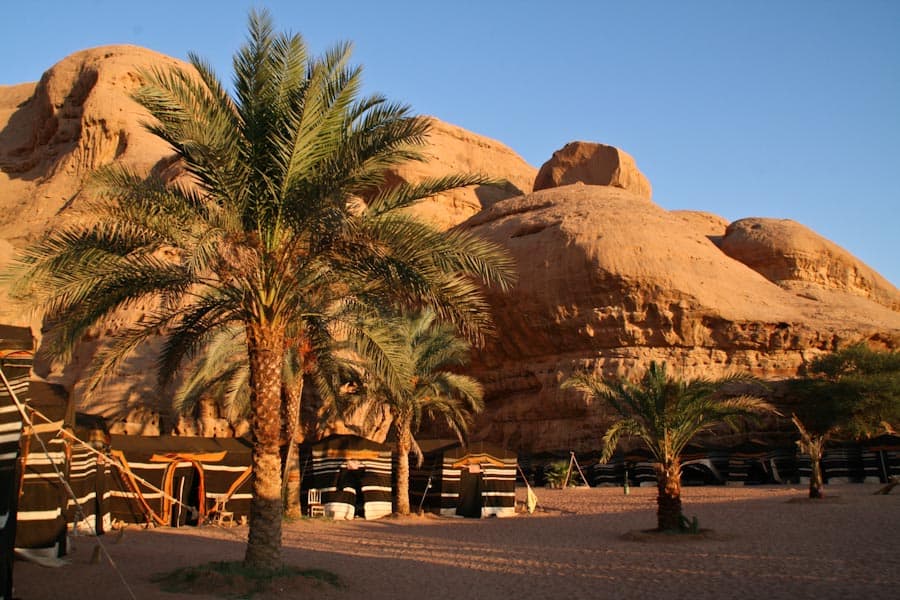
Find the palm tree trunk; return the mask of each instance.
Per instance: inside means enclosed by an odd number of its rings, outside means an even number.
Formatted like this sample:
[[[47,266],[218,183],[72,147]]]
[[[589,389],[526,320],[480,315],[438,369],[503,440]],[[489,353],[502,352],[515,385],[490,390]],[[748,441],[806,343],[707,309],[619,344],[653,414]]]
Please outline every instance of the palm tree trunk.
[[[251,432],[253,441],[252,462],[253,479],[248,541],[244,561],[245,565],[259,569],[273,569],[282,565],[281,546],[283,507],[281,491],[281,459],[279,450],[281,429],[281,388],[284,351],[284,330],[269,324],[251,323],[247,325],[248,352],[250,369],[251,405]]]
[[[303,387],[303,378],[300,374],[292,385],[287,386],[285,397],[286,401],[284,419],[285,428],[284,436],[287,446],[284,468],[282,493],[285,500],[285,516],[296,518],[301,517],[300,492],[300,456],[298,444],[302,443],[302,430],[300,426],[300,412]]]
[[[676,531],[681,529],[682,511],[682,505],[680,497],[681,482],[680,459],[674,459],[668,465],[657,464],[656,468],[658,487],[658,514],[658,531]]]
[[[811,462],[811,472],[809,484],[809,498],[814,499],[820,499],[825,497],[824,490],[824,482],[821,462],[824,452],[825,438],[816,436],[808,436],[801,442],[801,450],[807,453]]]
[[[397,487],[396,512],[401,515],[410,515],[409,485],[409,477],[410,473],[409,464],[409,454],[411,450],[411,434],[409,422],[405,419],[398,419],[396,422],[398,432],[397,445],[398,460],[397,471]]]
[[[792,420],[800,433],[800,439],[798,442],[798,446],[801,452],[805,453],[809,456],[811,463],[811,473],[809,485],[809,498],[814,499],[824,498],[824,486],[823,475],[821,467],[821,460],[823,456],[826,442],[828,438],[828,433],[822,434],[816,434],[810,433],[796,415],[792,415]]]

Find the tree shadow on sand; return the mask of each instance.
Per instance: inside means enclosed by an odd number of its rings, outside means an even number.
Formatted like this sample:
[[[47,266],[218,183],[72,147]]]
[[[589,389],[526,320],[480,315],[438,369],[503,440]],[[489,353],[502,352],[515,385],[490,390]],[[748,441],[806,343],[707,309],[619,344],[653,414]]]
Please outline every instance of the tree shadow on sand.
[[[257,597],[268,598],[285,598],[308,597],[329,598],[328,591],[340,589],[342,586],[337,575],[321,569],[302,569],[289,565],[263,570],[250,568],[239,562],[226,562],[222,561],[193,566],[183,567],[171,572],[156,575],[153,579],[165,592],[210,595],[223,598],[248,599]]]

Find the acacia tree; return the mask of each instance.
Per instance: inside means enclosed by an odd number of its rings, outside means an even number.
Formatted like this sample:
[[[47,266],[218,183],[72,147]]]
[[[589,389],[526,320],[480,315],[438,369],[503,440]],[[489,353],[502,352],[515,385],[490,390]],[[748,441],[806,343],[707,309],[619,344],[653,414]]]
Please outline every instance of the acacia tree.
[[[414,437],[425,419],[442,419],[464,444],[471,416],[483,409],[483,388],[474,378],[449,370],[467,364],[471,347],[467,342],[459,337],[453,326],[439,321],[434,311],[426,310],[418,314],[387,321],[383,324],[395,332],[406,361],[411,367],[411,377],[398,385],[375,374],[370,374],[363,400],[370,417],[380,417],[385,411],[389,415],[396,440],[395,447],[397,457],[396,512],[401,515],[410,515],[409,488],[409,457],[412,452],[421,465],[422,453]]]
[[[809,498],[824,498],[824,478],[821,464],[827,441],[840,436],[855,439],[885,430],[892,431],[900,425],[900,352],[877,352],[862,343],[815,359],[808,369],[808,377],[788,381],[788,399],[792,404],[792,420],[799,433],[798,448],[810,458],[811,470],[809,486]]]
[[[637,436],[646,446],[654,457],[658,491],[657,529],[661,531],[675,531],[683,529],[681,494],[681,454],[691,439],[700,433],[723,423],[736,427],[738,418],[777,412],[771,404],[759,398],[751,396],[721,397],[722,389],[732,383],[750,380],[746,377],[736,376],[715,380],[703,379],[681,380],[667,376],[665,363],[659,366],[652,361],[641,380],[636,383],[620,380],[606,380],[595,374],[582,373],[574,375],[563,383],[562,387],[579,390],[594,400],[602,400],[611,406],[621,418],[611,424],[604,435],[601,461],[607,462],[614,453],[621,436]]]
[[[98,178],[98,191],[85,220],[50,232],[19,257],[20,291],[30,291],[52,331],[52,352],[64,359],[87,332],[128,308],[156,302],[157,309],[118,335],[110,351],[99,355],[92,381],[96,383],[117,369],[132,350],[158,334],[165,338],[157,366],[166,380],[218,329],[236,323],[243,329],[249,366],[253,485],[249,534],[244,563],[253,568],[270,568],[281,563],[282,486],[280,464],[284,356],[287,347],[299,342],[289,334],[291,324],[315,318],[308,298],[325,293],[372,315],[386,306],[427,304],[476,344],[492,331],[488,307],[481,291],[481,284],[508,286],[514,277],[511,259],[496,246],[463,232],[442,232],[415,219],[404,210],[418,200],[460,186],[485,183],[480,176],[448,176],[413,185],[385,183],[386,168],[417,158],[429,128],[426,121],[414,117],[408,108],[379,96],[361,96],[361,69],[350,65],[350,45],[339,45],[320,57],[310,55],[300,35],[276,34],[267,12],[250,14],[248,42],[234,56],[233,95],[227,91],[205,61],[191,54],[192,73],[178,69],[143,72],[145,84],[134,97],[152,116],[146,128],[171,146],[186,176],[176,182],[112,167]],[[405,381],[406,374],[393,368],[389,350],[360,335],[386,377]]]

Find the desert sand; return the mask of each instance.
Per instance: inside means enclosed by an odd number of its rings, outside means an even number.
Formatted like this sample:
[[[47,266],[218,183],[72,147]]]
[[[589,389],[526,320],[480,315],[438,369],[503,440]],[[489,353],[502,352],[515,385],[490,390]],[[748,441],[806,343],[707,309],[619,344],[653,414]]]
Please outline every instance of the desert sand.
[[[829,500],[814,503],[803,500],[806,490],[801,486],[684,488],[685,515],[698,517],[701,527],[713,530],[710,535],[694,537],[638,535],[655,525],[655,488],[633,488],[627,497],[621,488],[537,489],[539,507],[535,514],[505,519],[470,520],[429,516],[374,521],[305,519],[284,526],[285,560],[304,568],[322,568],[340,576],[341,588],[314,583],[265,595],[269,598],[315,597],[321,599],[528,598],[774,598],[896,598],[900,590],[900,494],[873,495],[875,484],[828,485]],[[117,599],[130,597],[167,599],[217,597],[162,592],[151,576],[183,566],[242,558],[247,526],[207,528],[127,529],[123,536],[108,535],[101,537],[119,572],[106,561],[92,562],[96,540],[76,537],[70,564],[55,570],[17,561],[14,576],[16,597],[25,600],[65,598]]]

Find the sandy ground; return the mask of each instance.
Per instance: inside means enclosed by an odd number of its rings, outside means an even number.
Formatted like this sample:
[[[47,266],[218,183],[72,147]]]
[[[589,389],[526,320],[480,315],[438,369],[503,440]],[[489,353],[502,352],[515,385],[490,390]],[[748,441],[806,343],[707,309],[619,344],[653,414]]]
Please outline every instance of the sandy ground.
[[[877,485],[845,484],[826,488],[832,499],[817,503],[803,502],[805,488],[785,486],[684,488],[685,515],[698,517],[701,526],[714,532],[705,538],[626,536],[655,526],[655,488],[633,488],[627,497],[620,488],[536,490],[541,504],[537,513],[506,519],[473,520],[431,517],[338,522],[309,518],[284,526],[285,560],[305,568],[323,568],[340,576],[342,588],[295,589],[268,596],[282,598],[354,599],[560,598],[575,599],[612,598],[818,598],[900,598],[900,493],[874,496]],[[101,538],[117,568],[105,561],[91,563],[97,541],[79,537],[69,565],[55,570],[17,561],[14,576],[16,597],[25,600],[67,598],[126,599],[215,597],[165,593],[151,579],[154,574],[214,560],[237,560],[242,557],[247,527],[232,528],[128,529],[118,542],[110,534]]]

